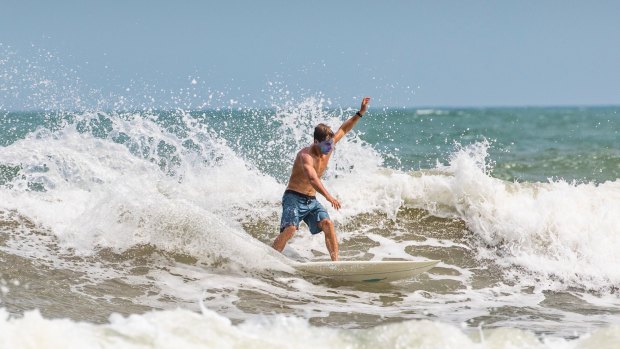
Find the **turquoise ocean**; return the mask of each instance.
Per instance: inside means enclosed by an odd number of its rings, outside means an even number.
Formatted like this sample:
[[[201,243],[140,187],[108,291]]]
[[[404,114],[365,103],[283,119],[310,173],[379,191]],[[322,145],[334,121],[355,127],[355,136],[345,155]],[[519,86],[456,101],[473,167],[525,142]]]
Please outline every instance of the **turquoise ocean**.
[[[323,183],[342,203],[341,211],[328,210],[336,225],[342,260],[442,260],[436,268],[413,279],[390,283],[350,284],[309,278],[296,273],[290,262],[329,260],[322,236],[311,236],[303,225],[282,255],[269,247],[278,232],[281,199],[296,151],[312,142],[312,128],[321,121],[336,128],[356,111],[359,102],[337,103],[320,93],[297,96],[276,93],[275,101],[261,108],[234,102],[220,107],[210,103],[213,92],[196,88],[200,102],[171,108],[130,106],[108,101],[99,107],[63,103],[81,97],[79,91],[49,93],[55,81],[29,87],[27,94],[15,94],[7,77],[20,76],[5,69],[0,114],[0,348],[50,347],[77,348],[307,348],[614,348],[620,346],[620,219],[620,106],[559,107],[433,108],[373,106],[336,148]],[[32,108],[14,109],[5,106],[16,99],[26,99]]]

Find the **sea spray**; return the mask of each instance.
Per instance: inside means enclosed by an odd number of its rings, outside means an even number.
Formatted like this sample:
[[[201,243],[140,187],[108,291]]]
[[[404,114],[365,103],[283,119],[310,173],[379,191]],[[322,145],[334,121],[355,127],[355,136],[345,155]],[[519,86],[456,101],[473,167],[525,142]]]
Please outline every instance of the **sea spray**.
[[[3,149],[2,164],[20,169],[5,185],[4,194],[12,197],[3,201],[6,208],[25,212],[37,222],[48,227],[71,247],[89,253],[94,246],[126,249],[136,244],[152,243],[138,224],[128,222],[151,221],[160,214],[146,210],[175,212],[165,206],[205,211],[204,216],[212,215],[222,222],[220,232],[227,229],[242,230],[238,222],[248,215],[277,218],[279,198],[283,189],[282,173],[264,174],[259,168],[277,164],[289,166],[295,151],[280,145],[295,144],[294,150],[310,143],[312,124],[326,120],[336,126],[346,117],[346,112],[325,112],[321,101],[309,99],[298,105],[290,104],[274,112],[273,118],[263,130],[274,129],[278,132],[264,133],[264,146],[238,156],[232,147],[245,134],[222,136],[205,122],[209,120],[181,111],[163,114],[91,113],[59,115],[63,122],[56,122],[56,130],[43,128]],[[601,288],[617,282],[620,277],[609,265],[613,265],[618,225],[611,217],[618,203],[618,183],[570,183],[560,180],[538,183],[507,182],[492,177],[493,164],[488,157],[489,142],[480,142],[456,148],[447,165],[439,165],[434,169],[408,173],[383,167],[381,155],[361,139],[357,133],[353,133],[338,144],[324,183],[343,201],[343,210],[331,213],[336,223],[345,224],[362,213],[383,212],[393,219],[402,207],[422,208],[437,216],[462,219],[472,232],[480,257],[493,259],[506,268],[517,265],[539,275],[552,275],[570,284]],[[257,113],[244,118],[248,130],[256,130],[264,115]]]
[[[612,265],[618,263],[616,251],[620,246],[620,224],[613,213],[620,211],[620,185],[619,181],[600,183],[571,183],[561,180],[550,181],[546,183],[530,183],[508,182],[493,178],[486,162],[488,144],[478,143],[458,150],[452,156],[449,165],[437,167],[445,174],[427,174],[412,180],[412,186],[428,188],[407,199],[416,207],[422,207],[440,216],[445,215],[463,219],[478,242],[479,257],[492,258],[505,267],[516,265],[530,271],[558,278],[565,283],[584,287],[605,288],[620,282],[620,275]]]
[[[50,229],[67,248],[73,248],[78,254],[91,254],[99,248],[113,248],[121,251],[136,245],[153,244],[164,250],[191,254],[199,258],[228,251],[242,240],[251,241],[235,221],[236,213],[229,208],[236,205],[240,210],[266,198],[274,198],[272,193],[281,191],[281,187],[273,180],[244,165],[225,145],[214,141],[208,142],[209,133],[194,132],[193,139],[201,142],[200,153],[182,147],[187,140],[167,132],[148,118],[130,116],[107,119],[110,127],[106,134],[88,129],[101,115],[95,115],[91,120],[82,115],[80,120],[52,133],[43,129],[5,148],[2,153],[2,163],[16,165],[20,170],[2,190],[4,209],[22,212],[39,224]],[[161,153],[162,143],[171,144],[178,149],[172,153]],[[226,248],[213,243],[219,241],[234,240],[240,239]],[[263,184],[253,190],[256,180],[262,180]],[[177,156],[177,165],[170,165],[170,159]],[[230,256],[248,256],[240,251]],[[124,135],[122,141],[115,141],[120,135]],[[267,210],[274,210],[269,204],[265,204]],[[242,264],[253,265],[249,260]]]

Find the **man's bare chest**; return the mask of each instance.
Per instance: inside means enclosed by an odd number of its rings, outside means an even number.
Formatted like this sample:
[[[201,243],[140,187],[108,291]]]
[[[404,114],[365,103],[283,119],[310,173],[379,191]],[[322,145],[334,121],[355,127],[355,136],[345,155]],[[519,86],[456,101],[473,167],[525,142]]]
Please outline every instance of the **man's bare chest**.
[[[329,161],[329,157],[325,156],[327,157],[315,158],[314,165],[316,171],[320,178],[323,175],[327,167]]]

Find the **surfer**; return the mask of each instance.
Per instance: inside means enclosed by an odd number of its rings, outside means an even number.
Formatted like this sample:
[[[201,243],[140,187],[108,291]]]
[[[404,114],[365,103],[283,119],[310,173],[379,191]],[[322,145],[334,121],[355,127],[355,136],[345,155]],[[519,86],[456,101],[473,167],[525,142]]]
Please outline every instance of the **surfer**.
[[[325,197],[332,207],[338,210],[341,206],[340,202],[327,191],[320,178],[325,171],[335,145],[343,136],[351,130],[367,110],[370,97],[364,97],[358,112],[343,123],[335,134],[330,127],[321,123],[314,128],[314,140],[313,144],[302,149],[296,155],[288,185],[282,199],[282,214],[280,226],[280,233],[273,243],[273,248],[281,252],[288,241],[299,227],[299,223],[303,220],[308,226],[312,235],[324,232],[326,245],[332,260],[338,261],[338,244],[333,223],[324,207],[317,200],[315,195],[317,191]]]

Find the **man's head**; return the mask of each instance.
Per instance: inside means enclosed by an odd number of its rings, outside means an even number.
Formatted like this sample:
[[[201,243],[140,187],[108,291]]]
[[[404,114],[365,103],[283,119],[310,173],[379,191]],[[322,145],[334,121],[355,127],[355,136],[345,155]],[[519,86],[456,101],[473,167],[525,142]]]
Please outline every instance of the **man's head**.
[[[332,150],[333,144],[333,140],[334,134],[330,127],[322,123],[316,126],[314,132],[314,142],[319,146],[322,153],[327,154]]]
[[[334,137],[334,134],[330,127],[322,123],[320,123],[315,127],[314,134],[314,138],[315,142],[319,143],[330,139]]]

